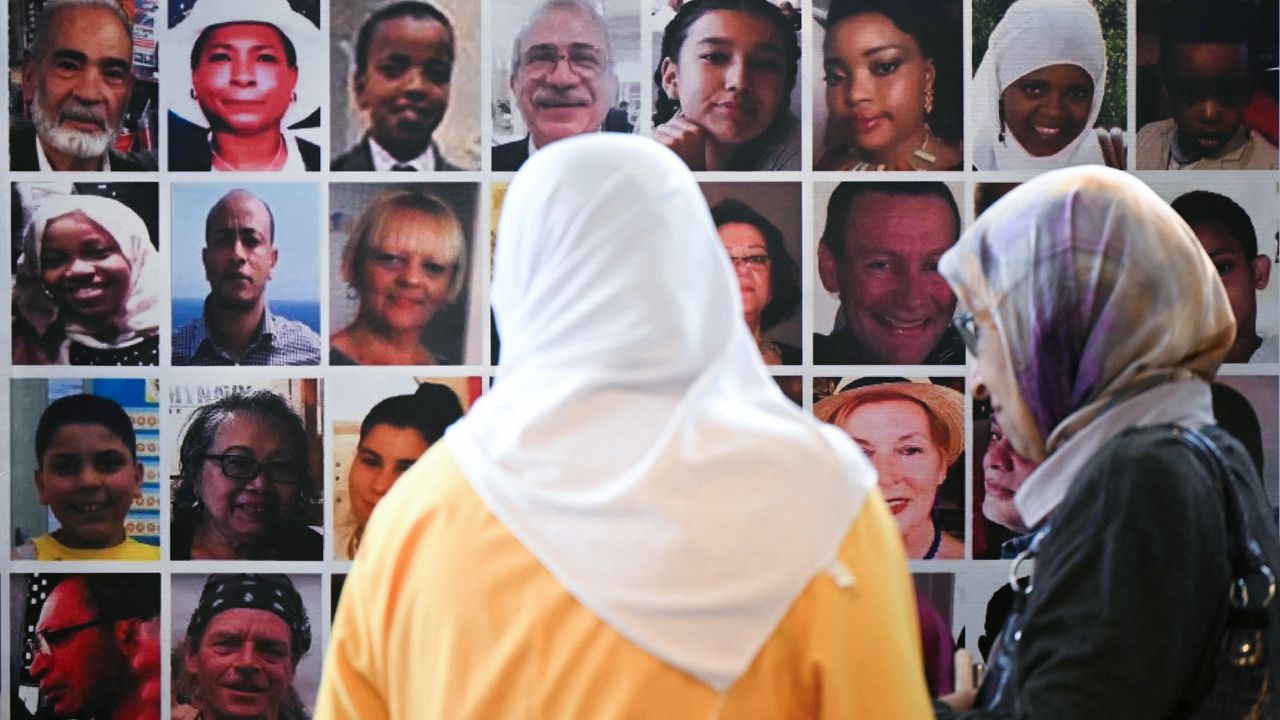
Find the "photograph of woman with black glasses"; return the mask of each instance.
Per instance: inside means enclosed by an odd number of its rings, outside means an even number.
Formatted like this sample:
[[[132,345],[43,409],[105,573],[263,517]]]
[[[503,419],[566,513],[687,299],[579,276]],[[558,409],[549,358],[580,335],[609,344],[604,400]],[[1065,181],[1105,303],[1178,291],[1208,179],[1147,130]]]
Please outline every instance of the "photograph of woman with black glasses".
[[[179,472],[174,478],[171,559],[274,560],[321,560],[323,536],[308,525],[307,514],[319,492],[310,447],[319,443],[284,397],[270,390],[235,391],[196,409],[188,419],[179,449]]]

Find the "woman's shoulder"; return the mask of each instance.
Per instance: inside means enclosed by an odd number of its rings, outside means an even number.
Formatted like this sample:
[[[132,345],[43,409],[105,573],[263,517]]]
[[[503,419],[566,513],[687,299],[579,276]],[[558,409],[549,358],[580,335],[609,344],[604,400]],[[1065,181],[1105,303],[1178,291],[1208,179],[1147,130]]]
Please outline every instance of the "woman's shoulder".
[[[932,559],[964,559],[964,544],[962,540],[944,532],[941,532],[938,549]]]
[[[758,139],[759,145],[755,154],[757,159],[752,167],[742,169],[762,171],[800,171],[801,146],[802,142],[800,123],[794,114],[788,110]]]
[[[71,365],[109,366],[155,366],[159,364],[159,334],[152,334],[144,337],[132,344],[115,348],[96,348],[74,342],[69,346],[69,357]]]
[[[323,535],[307,525],[299,523],[290,523],[281,528],[280,532],[274,538],[272,543],[273,547],[270,553],[271,559],[286,560],[322,560],[323,548]]]
[[[318,171],[320,168],[320,149],[318,145],[297,136],[294,137],[300,155],[307,171]]]
[[[51,327],[42,337],[29,322],[20,315],[15,314],[11,322],[12,352],[12,363],[16,365],[38,365],[57,364],[60,353],[60,348],[65,339],[59,325]]]
[[[1157,425],[1127,429],[1108,441],[1082,470],[1062,503],[1073,512],[1099,513],[1128,522],[1191,522],[1196,516],[1207,517],[1202,508],[1217,506],[1221,501],[1216,469],[1211,459],[1176,436],[1172,425]],[[1245,452],[1235,439],[1215,427],[1205,428],[1205,434],[1221,449],[1234,473],[1248,472],[1239,465],[1248,461]]]

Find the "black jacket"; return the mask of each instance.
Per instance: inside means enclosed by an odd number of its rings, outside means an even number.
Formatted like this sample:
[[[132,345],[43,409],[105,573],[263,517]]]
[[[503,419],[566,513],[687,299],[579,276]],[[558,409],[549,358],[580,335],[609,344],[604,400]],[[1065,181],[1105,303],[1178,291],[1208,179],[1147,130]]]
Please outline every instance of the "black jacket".
[[[373,171],[374,167],[367,136],[366,136],[346,152],[333,158],[330,167],[331,171]],[[437,151],[437,171],[462,171],[462,168],[452,163],[441,153]]]
[[[175,171],[208,171],[212,169],[212,154],[208,139],[208,130],[200,125],[187,121],[174,113],[169,112],[169,140],[168,147],[169,169]],[[297,137],[297,149],[300,153],[307,171],[320,171],[320,151],[319,146]]]
[[[529,135],[518,140],[495,146],[491,150],[491,170],[496,171],[517,171],[529,156]]]
[[[1024,718],[1124,718],[1128,720],[1186,717],[1209,688],[1228,613],[1229,568],[1222,496],[1216,472],[1203,457],[1173,437],[1166,425],[1131,429],[1110,440],[1082,469],[1053,515],[1033,571],[1034,589],[1028,596],[1013,682]],[[1269,567],[1280,567],[1280,545],[1268,499],[1246,449],[1215,425],[1203,431],[1225,454],[1232,483]],[[1272,601],[1267,636],[1273,703],[1280,704],[1280,603]],[[1006,715],[980,710],[958,714],[936,705],[937,718],[973,720],[1004,719]]]

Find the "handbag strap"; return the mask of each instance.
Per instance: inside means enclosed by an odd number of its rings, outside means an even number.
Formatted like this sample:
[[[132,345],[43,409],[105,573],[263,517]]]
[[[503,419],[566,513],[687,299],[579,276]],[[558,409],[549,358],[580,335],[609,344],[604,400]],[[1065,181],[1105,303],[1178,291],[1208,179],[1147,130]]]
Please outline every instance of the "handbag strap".
[[[1224,508],[1224,517],[1227,533],[1227,549],[1233,580],[1229,595],[1233,609],[1263,612],[1275,595],[1276,583],[1273,573],[1265,561],[1260,547],[1253,537],[1238,493],[1230,479],[1230,467],[1219,447],[1206,435],[1196,428],[1176,424],[1172,429],[1173,436],[1203,457],[1214,470],[1220,485]],[[1250,597],[1250,577],[1258,577],[1267,590],[1262,597]]]

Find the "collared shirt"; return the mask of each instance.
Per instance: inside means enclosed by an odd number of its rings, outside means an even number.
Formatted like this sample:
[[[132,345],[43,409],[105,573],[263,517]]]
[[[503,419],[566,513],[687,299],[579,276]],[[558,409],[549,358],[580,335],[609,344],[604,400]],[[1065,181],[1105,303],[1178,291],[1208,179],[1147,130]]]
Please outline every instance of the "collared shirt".
[[[301,152],[298,147],[299,137],[290,131],[286,130],[281,132],[285,140],[285,147],[286,157],[284,165],[278,170],[282,172],[306,172],[307,168]],[[239,170],[225,170],[217,166],[217,157],[213,150],[213,133],[210,129],[206,135],[209,149],[214,158],[210,168],[211,172],[234,172]]]
[[[43,148],[43,144],[37,133],[35,145],[36,149],[39,170],[43,172],[56,170],[51,165]],[[100,167],[98,171],[105,172],[109,172],[111,167],[106,154],[104,154],[100,162]]]
[[[265,308],[263,317],[246,352],[237,360],[232,353],[218,346],[209,335],[206,322],[208,302],[206,298],[204,312],[176,331],[173,338],[172,357],[173,365],[318,365],[320,361],[320,341],[318,335],[303,323],[272,314],[269,308]]]
[[[1174,119],[1165,119],[1147,124],[1140,129],[1137,136],[1136,166],[1140,170],[1177,170],[1182,169],[1205,170],[1232,170],[1277,169],[1280,157],[1276,148],[1265,137],[1242,126],[1221,152],[1213,157],[1181,157],[1177,142],[1177,127]]]
[[[436,171],[439,167],[438,151],[434,141],[430,142],[424,152],[417,157],[407,161],[401,161],[396,159],[384,148],[371,137],[366,138],[370,149],[370,154],[375,171],[391,171],[396,164],[410,165],[416,171],[425,172]]]

